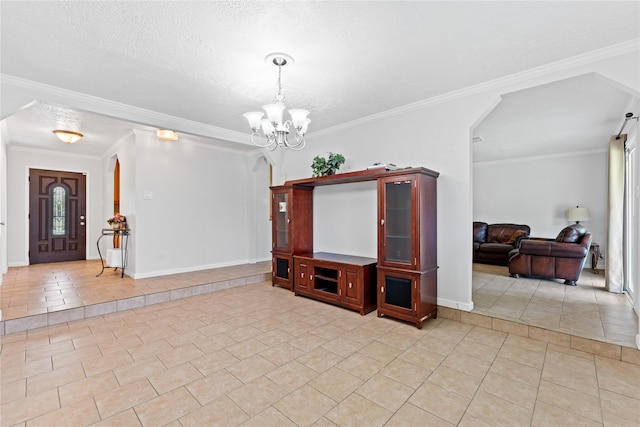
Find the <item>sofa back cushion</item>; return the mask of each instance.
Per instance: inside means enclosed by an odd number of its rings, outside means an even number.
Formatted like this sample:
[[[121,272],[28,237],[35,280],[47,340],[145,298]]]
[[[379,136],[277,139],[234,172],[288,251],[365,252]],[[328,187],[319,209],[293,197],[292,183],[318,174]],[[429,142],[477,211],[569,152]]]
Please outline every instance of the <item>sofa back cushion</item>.
[[[574,224],[564,228],[558,235],[555,240],[556,242],[571,243],[576,243],[580,242],[587,231],[585,227],[579,224]]]
[[[515,230],[508,240],[504,242],[505,244],[514,245],[519,238],[527,237],[528,233],[524,230],[518,229],[519,230]]]
[[[520,237],[526,237],[530,232],[530,228],[528,225],[508,224],[492,224],[487,227],[487,243],[504,243],[513,244]],[[521,233],[523,230],[524,234]]]
[[[473,225],[473,241],[478,243],[482,243],[486,242],[487,236],[487,230],[488,224],[483,222],[474,222]]]

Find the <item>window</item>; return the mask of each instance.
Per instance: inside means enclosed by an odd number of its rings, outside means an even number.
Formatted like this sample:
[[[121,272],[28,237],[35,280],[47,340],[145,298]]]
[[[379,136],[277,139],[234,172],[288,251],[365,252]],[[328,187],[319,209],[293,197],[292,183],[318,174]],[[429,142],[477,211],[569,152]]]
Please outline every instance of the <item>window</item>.
[[[64,187],[60,186],[53,187],[52,208],[52,234],[55,236],[66,235],[66,214],[67,210],[66,201],[66,191]]]

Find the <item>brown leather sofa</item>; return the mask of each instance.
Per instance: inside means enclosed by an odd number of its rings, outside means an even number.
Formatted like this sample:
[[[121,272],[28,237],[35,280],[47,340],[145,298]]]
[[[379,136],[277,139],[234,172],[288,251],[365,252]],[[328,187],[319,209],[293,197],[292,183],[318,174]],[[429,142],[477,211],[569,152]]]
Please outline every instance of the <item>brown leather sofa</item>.
[[[532,238],[520,241],[520,247],[511,251],[508,263],[510,275],[517,278],[521,275],[565,279],[565,284],[575,286],[588,255],[592,237],[585,227],[580,224],[574,224],[563,229],[555,239]]]
[[[473,262],[507,265],[509,258],[509,254],[513,249],[517,248],[520,241],[529,236],[530,228],[528,225],[522,225],[505,223],[501,224],[489,224],[482,222],[473,222]]]

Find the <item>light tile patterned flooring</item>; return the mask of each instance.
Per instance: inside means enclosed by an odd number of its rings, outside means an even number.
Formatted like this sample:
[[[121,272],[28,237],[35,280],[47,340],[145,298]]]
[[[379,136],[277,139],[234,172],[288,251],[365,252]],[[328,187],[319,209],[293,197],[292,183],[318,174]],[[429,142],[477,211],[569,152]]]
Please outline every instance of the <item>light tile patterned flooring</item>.
[[[638,331],[638,318],[626,295],[610,293],[605,290],[605,278],[603,270],[597,275],[589,269],[584,269],[575,287],[564,285],[561,280],[550,280],[522,277],[516,279],[509,276],[507,267],[482,264],[473,264],[473,291],[474,313],[483,314],[502,319],[516,321],[563,333],[629,347],[635,347],[635,338]]]
[[[3,277],[3,281],[0,287],[0,334],[15,332],[58,323],[155,303],[242,285],[270,278],[271,262],[265,262],[235,266],[135,280],[126,275],[121,279],[121,270],[106,269],[100,277],[95,277],[102,270],[99,260],[42,264],[11,268]]]
[[[262,426],[315,426],[532,425],[539,426],[594,425],[619,426],[640,424],[640,357],[634,352],[628,362],[610,359],[549,343],[442,318],[427,320],[422,330],[392,319],[376,317],[375,311],[367,316],[296,296],[290,292],[263,282],[7,335],[0,337],[0,426],[60,426],[65,425],[156,426],[229,425]]]

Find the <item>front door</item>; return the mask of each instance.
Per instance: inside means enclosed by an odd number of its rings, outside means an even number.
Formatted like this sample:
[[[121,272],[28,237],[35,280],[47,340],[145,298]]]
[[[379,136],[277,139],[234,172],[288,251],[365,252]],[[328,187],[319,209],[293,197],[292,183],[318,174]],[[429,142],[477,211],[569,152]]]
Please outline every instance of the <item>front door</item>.
[[[29,206],[29,260],[30,264],[80,260],[86,260],[86,175],[79,173],[34,169],[30,169],[29,184],[30,201]]]

